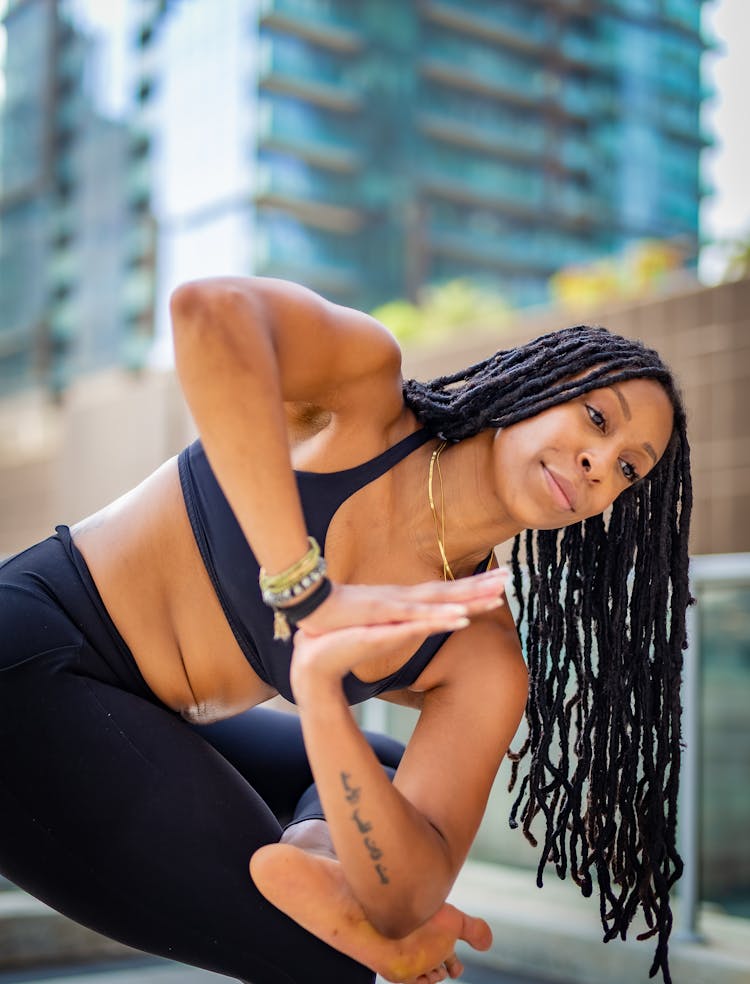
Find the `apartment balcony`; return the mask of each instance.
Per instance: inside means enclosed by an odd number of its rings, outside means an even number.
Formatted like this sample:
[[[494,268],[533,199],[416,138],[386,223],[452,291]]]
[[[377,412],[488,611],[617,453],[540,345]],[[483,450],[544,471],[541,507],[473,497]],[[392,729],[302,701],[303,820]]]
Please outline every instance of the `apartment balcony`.
[[[555,260],[554,255],[550,250],[541,248],[538,240],[524,236],[524,232],[512,237],[495,235],[474,229],[459,229],[439,224],[429,227],[426,247],[432,254],[446,256],[469,262],[479,267],[490,267],[509,273],[529,273],[543,277],[550,277],[562,263]]]
[[[543,17],[529,9],[526,4],[519,7],[509,4],[489,4],[484,0],[420,0],[419,11],[425,19],[433,23],[503,45],[522,52],[536,52],[549,41],[548,31]]]
[[[126,177],[126,187],[128,200],[136,200],[150,195],[153,181],[151,162],[147,156],[136,159],[132,159],[128,167]]]
[[[541,127],[533,127],[513,126],[508,123],[494,122],[481,123],[465,120],[451,113],[435,109],[430,109],[420,113],[418,117],[418,128],[425,136],[447,143],[476,150],[508,159],[521,161],[528,160],[535,161],[544,153],[545,141],[545,133]]]
[[[555,147],[554,152],[562,169],[576,175],[590,175],[595,168],[601,164],[601,155],[597,151],[590,140],[584,139],[577,139],[570,136],[563,136],[560,141]]]
[[[449,45],[436,41],[430,44],[419,63],[419,72],[426,78],[453,86],[460,89],[478,93],[523,108],[537,108],[545,96],[542,73],[530,67],[528,71],[519,71],[504,63],[500,57],[474,57],[470,45],[463,51],[461,45]]]
[[[261,164],[257,169],[254,184],[254,200],[259,207],[279,209],[294,216],[312,227],[339,233],[353,233],[361,228],[365,219],[365,211],[357,207],[355,190],[351,185],[342,187],[340,182],[326,180],[311,172]]]
[[[524,182],[512,182],[498,170],[489,165],[481,167],[461,166],[456,162],[446,162],[434,159],[425,163],[416,179],[422,191],[452,202],[498,210],[507,215],[526,220],[538,220],[543,202],[543,186],[541,174],[531,174]]]
[[[668,96],[678,98],[697,105],[704,101],[712,98],[715,94],[714,89],[701,80],[697,60],[694,68],[689,67],[685,69],[667,64],[660,67],[658,82],[660,89]]]
[[[552,216],[556,218],[561,225],[570,228],[583,228],[610,222],[611,204],[606,197],[596,194],[588,189],[572,184],[565,184],[547,192],[547,205]]]
[[[312,53],[288,47],[281,42],[263,37],[259,46],[259,88],[263,90],[289,95],[307,103],[338,112],[353,113],[359,110],[362,104],[361,94],[346,78],[342,66],[335,66],[316,57]]]
[[[701,129],[698,107],[675,101],[664,101],[661,106],[659,112],[659,121],[661,129],[670,136],[688,144],[702,148],[712,146],[715,142],[713,137]]]
[[[590,72],[612,74],[617,59],[615,51],[599,37],[592,37],[570,31],[566,31],[559,42],[556,53],[563,63],[580,70]]]
[[[259,21],[262,26],[293,35],[330,49],[344,53],[357,53],[365,46],[366,40],[349,6],[343,2],[333,7],[330,2],[312,0],[260,0],[259,11]]]
[[[300,106],[286,105],[269,100],[261,100],[258,113],[257,134],[259,147],[263,150],[285,153],[298,158],[312,165],[343,173],[353,173],[361,168],[363,160],[354,139],[345,126],[336,126],[317,118]]]
[[[253,268],[255,275],[276,277],[304,284],[328,296],[351,296],[362,289],[361,271],[352,252],[350,241],[345,240],[337,250],[312,239],[302,238],[297,244],[286,243],[273,227],[266,229],[260,215],[255,246],[256,252]]]
[[[556,99],[556,107],[567,115],[580,120],[588,122],[595,118],[601,118],[615,113],[617,106],[616,100],[611,90],[599,85],[584,86],[571,84],[564,81]]]

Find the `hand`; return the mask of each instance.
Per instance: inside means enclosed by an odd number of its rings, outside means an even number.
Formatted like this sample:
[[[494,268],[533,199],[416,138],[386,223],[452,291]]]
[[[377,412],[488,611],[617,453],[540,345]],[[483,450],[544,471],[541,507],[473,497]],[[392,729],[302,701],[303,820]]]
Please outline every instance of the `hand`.
[[[428,582],[413,586],[336,586],[329,599],[309,617],[301,621],[295,637],[294,652],[291,668],[291,686],[297,700],[301,695],[303,686],[313,676],[319,681],[338,682],[360,663],[371,657],[411,645],[416,647],[430,634],[459,630],[468,626],[470,617],[495,608],[503,603],[501,593],[508,575],[507,571],[494,571],[455,582]]]
[[[299,627],[309,636],[316,636],[344,627],[410,622],[419,619],[440,619],[472,616],[503,604],[503,592],[510,573],[504,568],[500,568],[454,581],[431,581],[409,586],[401,585],[334,585],[331,593],[324,603],[305,619],[300,620]]]

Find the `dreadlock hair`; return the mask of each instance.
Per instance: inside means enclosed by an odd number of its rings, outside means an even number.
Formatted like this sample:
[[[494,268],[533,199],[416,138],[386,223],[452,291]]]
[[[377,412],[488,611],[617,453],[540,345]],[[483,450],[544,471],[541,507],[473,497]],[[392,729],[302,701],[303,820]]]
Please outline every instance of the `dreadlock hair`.
[[[579,326],[550,333],[458,372],[425,383],[409,380],[404,385],[404,400],[427,430],[454,443],[489,428],[507,427],[596,388],[636,378],[656,379],[668,394],[674,410],[674,430],[664,455],[647,476],[616,498],[607,521],[601,514],[560,530],[528,531],[515,538],[512,556],[514,588],[521,608],[518,623],[529,665],[528,736],[519,751],[512,754],[511,790],[516,786],[520,761],[528,761],[509,820],[513,828],[520,822],[526,838],[536,846],[531,823],[540,812],[547,823],[536,880],[541,887],[544,865],[551,862],[562,879],[568,870],[586,897],[592,893],[592,869],[597,875],[604,940],[624,935],[640,904],[648,929],[637,938],[658,937],[650,977],[660,969],[669,984],[668,939],[673,922],[668,893],[684,868],[675,844],[680,753],[680,688],[686,609],[691,600],[688,585],[688,537],[692,498],[685,411],[672,375],[655,351],[599,327]],[[521,543],[525,546],[526,577],[522,576]]]

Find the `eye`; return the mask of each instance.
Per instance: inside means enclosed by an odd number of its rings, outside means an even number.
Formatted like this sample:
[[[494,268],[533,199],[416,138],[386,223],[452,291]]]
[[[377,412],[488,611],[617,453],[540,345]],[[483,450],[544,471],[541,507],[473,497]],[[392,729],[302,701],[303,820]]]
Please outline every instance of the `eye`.
[[[587,404],[586,409],[591,420],[595,425],[599,429],[604,433],[606,432],[606,427],[607,421],[603,414],[593,406]]]
[[[634,466],[628,462],[621,459],[621,469],[627,481],[631,484],[635,483],[640,478],[639,474]]]

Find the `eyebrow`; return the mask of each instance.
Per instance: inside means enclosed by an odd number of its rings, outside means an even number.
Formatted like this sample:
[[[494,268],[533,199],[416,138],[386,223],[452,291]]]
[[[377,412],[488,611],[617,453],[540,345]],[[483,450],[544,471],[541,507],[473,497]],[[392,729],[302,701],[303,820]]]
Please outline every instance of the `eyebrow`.
[[[618,389],[616,385],[612,384],[610,388],[615,394],[619,401],[625,418],[627,421],[631,421],[632,416],[630,408],[622,392]],[[653,460],[655,465],[657,462],[657,456],[652,446],[649,442],[645,442],[642,446]]]
[[[613,384],[610,387],[617,397],[619,401],[626,420],[630,422],[632,415],[629,406],[622,392]]]

